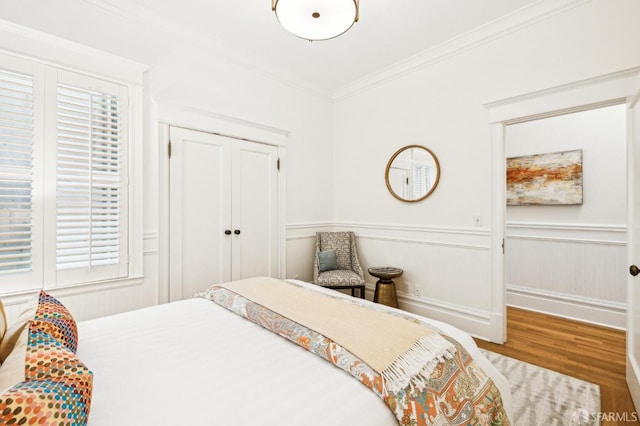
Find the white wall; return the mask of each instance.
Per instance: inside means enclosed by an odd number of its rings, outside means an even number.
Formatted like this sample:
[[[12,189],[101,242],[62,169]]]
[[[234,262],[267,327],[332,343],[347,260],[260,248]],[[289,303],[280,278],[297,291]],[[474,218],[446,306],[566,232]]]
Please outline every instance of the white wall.
[[[286,223],[304,232],[312,223],[327,223],[332,219],[333,161],[331,99],[319,92],[279,81],[252,69],[234,64],[227,59],[187,46],[182,46],[164,55],[165,59],[151,69],[139,64],[42,33],[0,21],[0,48],[119,81],[131,82],[137,87],[144,87],[144,104],[140,115],[145,117],[136,124],[139,136],[144,138],[141,150],[144,167],[135,169],[132,179],[142,180],[143,212],[134,222],[143,228],[144,279],[106,286],[88,286],[52,291],[70,308],[79,321],[153,305],[164,299],[165,285],[161,282],[167,265],[160,257],[165,230],[161,226],[163,210],[160,183],[167,178],[161,163],[166,160],[166,146],[160,146],[158,130],[158,109],[166,105],[181,106],[218,116],[226,116],[233,120],[288,132],[286,155],[282,166],[286,171]],[[312,269],[313,249],[294,237],[288,240],[286,249],[289,266],[286,276],[303,275]],[[16,316],[30,296],[25,294],[5,299],[9,321]],[[144,129],[144,135],[140,135],[140,124]]]
[[[507,206],[507,232],[506,251],[508,304],[621,328],[625,327],[626,274],[626,105],[618,105],[507,126],[505,149],[507,157],[579,149],[583,149],[583,204],[562,206]]]
[[[366,255],[364,266],[391,264],[405,269],[406,279],[422,289],[421,297],[406,298],[405,306],[415,310],[421,309],[435,317],[446,319],[478,335],[488,337],[496,335],[497,319],[502,313],[502,305],[492,298],[490,233],[491,201],[491,140],[485,103],[589,78],[640,65],[640,51],[627,41],[640,38],[640,28],[633,17],[640,16],[640,2],[632,0],[594,0],[544,20],[537,21],[472,48],[434,59],[427,65],[413,69],[341,98],[334,107],[335,220],[367,236],[359,240],[361,249]],[[438,156],[442,169],[441,180],[435,192],[425,201],[413,204],[397,201],[388,193],[384,183],[384,167],[389,157],[400,147],[409,144],[423,144]],[[485,226],[473,227],[474,215],[481,215]],[[381,240],[394,242],[380,250],[379,244]]]
[[[310,279],[315,230],[352,229],[358,232],[364,267],[389,264],[405,268],[405,279],[411,289],[421,288],[422,296],[400,295],[402,306],[449,321],[479,336],[492,337],[502,308],[491,295],[491,148],[486,103],[640,65],[640,52],[631,41],[640,39],[640,2],[633,0],[591,0],[548,19],[528,19],[516,30],[509,30],[452,52],[444,50],[442,55],[396,75],[385,70],[386,76],[364,90],[341,90],[340,98],[333,103],[324,95],[276,79],[206,51],[187,46],[166,53],[166,57],[145,74],[144,218],[144,282],[134,286],[65,296],[81,313],[81,319],[153,304],[159,299],[159,272],[166,268],[158,255],[161,233],[162,199],[157,187],[163,178],[160,164],[164,147],[157,146],[157,108],[168,102],[288,131],[286,164],[287,182],[287,275]],[[384,183],[384,170],[387,160],[400,146],[419,143],[432,149],[439,159],[443,172],[437,189],[427,200],[414,204],[401,203],[389,194]],[[51,37],[41,35],[27,42],[3,36],[0,47],[59,61],[109,76],[123,60],[107,55],[103,58],[93,50],[83,57],[74,46],[62,52],[53,45]],[[474,227],[475,215],[482,215],[484,226]]]
[[[509,157],[579,149],[583,149],[583,205],[549,206],[507,206],[507,222],[534,222],[596,225],[626,225],[626,105],[618,105],[506,126],[505,154]]]
[[[175,104],[289,132],[286,142],[286,157],[282,165],[286,172],[286,223],[288,227],[286,249],[287,264],[286,276],[310,280],[315,246],[309,244],[308,238],[299,238],[299,233],[313,235],[316,224],[330,222],[333,214],[333,146],[331,142],[332,114],[332,104],[331,99],[318,93],[277,81],[258,72],[195,48],[184,47],[166,56],[162,62],[150,70],[147,76],[152,102],[160,108],[166,104]],[[158,214],[158,197],[149,197],[145,203],[148,210]],[[152,185],[161,177],[154,176],[154,166],[150,165],[147,174]],[[146,218],[145,224],[158,223],[157,218]]]

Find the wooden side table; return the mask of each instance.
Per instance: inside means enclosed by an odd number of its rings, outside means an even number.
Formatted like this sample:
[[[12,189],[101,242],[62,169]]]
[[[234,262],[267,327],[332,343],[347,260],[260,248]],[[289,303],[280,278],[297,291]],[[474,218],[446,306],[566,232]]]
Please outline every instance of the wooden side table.
[[[403,270],[395,267],[372,267],[368,269],[369,274],[375,277],[379,278],[376,284],[375,292],[373,301],[376,303],[381,303],[393,307],[398,308],[397,296],[395,286],[393,279],[399,277],[403,274]]]

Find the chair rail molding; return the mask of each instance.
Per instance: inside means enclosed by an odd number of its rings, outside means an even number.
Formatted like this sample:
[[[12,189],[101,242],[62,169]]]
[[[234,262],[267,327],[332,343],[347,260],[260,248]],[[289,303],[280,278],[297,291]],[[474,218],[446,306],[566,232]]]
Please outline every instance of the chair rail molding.
[[[589,244],[598,244],[620,246],[626,246],[627,242],[627,225],[588,224],[568,223],[559,224],[549,223],[523,222],[507,222],[506,227],[506,238],[511,239],[565,242],[571,242]]]
[[[488,228],[466,227],[440,227],[417,225],[403,225],[359,222],[336,222],[334,226],[336,230],[354,230],[358,239],[386,241],[391,242],[435,246],[442,246],[466,249],[481,250],[490,250],[489,238],[490,233]]]
[[[308,222],[306,223],[295,223],[286,225],[286,240],[288,241],[306,239],[316,239],[316,232],[324,232],[333,230],[334,226],[333,222]]]

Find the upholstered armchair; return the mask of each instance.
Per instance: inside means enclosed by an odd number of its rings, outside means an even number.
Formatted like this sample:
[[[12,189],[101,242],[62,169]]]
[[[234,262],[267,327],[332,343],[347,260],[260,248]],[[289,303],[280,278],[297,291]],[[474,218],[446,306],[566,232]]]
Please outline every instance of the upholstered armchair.
[[[357,255],[355,234],[352,232],[318,232],[316,235],[316,250],[314,262],[314,283],[321,286],[334,289],[350,289],[352,296],[355,296],[355,289],[359,289],[359,296],[364,299],[364,291],[365,285],[364,274]]]

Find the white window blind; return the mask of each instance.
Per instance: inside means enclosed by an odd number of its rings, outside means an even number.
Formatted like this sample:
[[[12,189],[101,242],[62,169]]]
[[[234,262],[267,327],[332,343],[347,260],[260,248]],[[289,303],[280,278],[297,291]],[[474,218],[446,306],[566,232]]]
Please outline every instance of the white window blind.
[[[129,136],[131,132],[129,113],[130,86],[59,68],[55,66],[0,53],[0,294],[40,288],[49,288],[122,279],[140,273],[141,251],[141,230],[137,228],[130,234],[130,217],[136,217],[142,202],[136,198],[131,205],[129,198]]]
[[[33,80],[31,76],[0,69],[0,275],[28,272],[32,270],[32,208],[34,107]]]
[[[423,166],[419,165],[413,165],[413,198],[416,199],[421,198],[425,194],[424,189],[422,176],[423,174]]]
[[[117,96],[66,84],[57,83],[56,141],[56,269],[83,268],[91,269],[102,265],[116,265],[123,261],[121,247],[127,242],[122,240],[124,224],[122,220],[124,194],[122,190],[123,179],[122,152],[122,124],[121,99]]]

